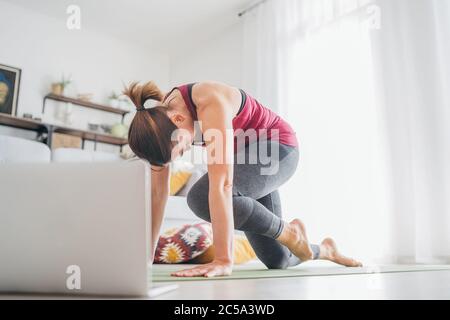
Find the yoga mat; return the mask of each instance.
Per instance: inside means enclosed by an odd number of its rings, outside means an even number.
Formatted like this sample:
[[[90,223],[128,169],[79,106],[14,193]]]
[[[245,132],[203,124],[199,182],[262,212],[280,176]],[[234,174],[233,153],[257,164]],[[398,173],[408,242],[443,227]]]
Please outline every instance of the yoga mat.
[[[210,278],[200,277],[173,277],[169,275],[173,272],[194,267],[196,265],[156,265],[152,266],[152,282],[159,282],[188,281],[210,281],[246,279],[281,278],[292,277],[326,276],[349,275],[387,273],[414,272],[427,271],[439,271],[450,270],[450,265],[390,265],[368,266],[360,268],[348,268],[340,266],[326,265],[312,266],[302,265],[284,270],[269,270],[261,264],[250,263],[249,265],[235,266],[231,276]]]

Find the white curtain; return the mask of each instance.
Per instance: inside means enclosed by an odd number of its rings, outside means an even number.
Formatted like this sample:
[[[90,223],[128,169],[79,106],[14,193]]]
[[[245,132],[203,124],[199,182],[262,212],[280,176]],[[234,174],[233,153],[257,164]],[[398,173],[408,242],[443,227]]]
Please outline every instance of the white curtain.
[[[288,120],[296,130],[300,141],[301,157],[299,171],[281,191],[286,218],[300,217],[306,222],[312,239],[317,242],[325,236],[334,236],[345,251],[362,258],[367,262],[428,263],[450,262],[450,169],[450,105],[450,4],[444,0],[267,0],[244,17],[244,88]]]

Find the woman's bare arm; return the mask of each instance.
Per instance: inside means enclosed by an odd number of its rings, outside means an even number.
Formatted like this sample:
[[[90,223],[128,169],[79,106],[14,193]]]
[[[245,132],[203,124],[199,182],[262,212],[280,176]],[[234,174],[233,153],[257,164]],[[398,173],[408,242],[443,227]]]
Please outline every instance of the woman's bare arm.
[[[209,190],[209,197],[210,211],[213,228],[214,242],[216,250],[216,260],[220,260],[228,263],[232,263],[232,251],[234,226],[233,217],[232,197],[233,175],[233,137],[229,135],[232,128],[232,109],[224,105],[227,103],[218,96],[211,96],[208,101],[203,101],[209,107],[205,107],[199,114],[199,120],[202,121],[202,127],[207,146],[208,162]]]
[[[159,237],[161,226],[163,220],[165,208],[169,194],[169,188],[170,168],[169,166],[163,167],[156,167],[152,166],[151,175],[151,195],[152,199],[151,206],[151,219],[152,225],[151,229],[152,245],[152,260],[153,262],[154,255]]]
[[[216,89],[214,84],[196,84],[196,93],[200,98],[196,102],[198,108],[197,112],[207,146],[208,160],[209,192],[209,206],[213,230],[213,238],[215,249],[215,258],[213,262],[195,268],[174,273],[177,276],[204,276],[209,277],[230,275],[232,271],[233,259],[233,242],[234,228],[232,198],[233,172],[233,149],[232,120],[234,113],[229,100]],[[209,137],[213,137],[213,141],[209,141]]]

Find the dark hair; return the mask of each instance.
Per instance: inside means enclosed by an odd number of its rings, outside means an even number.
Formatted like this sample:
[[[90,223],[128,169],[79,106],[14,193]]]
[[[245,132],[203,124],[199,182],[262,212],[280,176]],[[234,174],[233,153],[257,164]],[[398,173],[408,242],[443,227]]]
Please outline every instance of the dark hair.
[[[151,165],[158,166],[163,166],[170,162],[173,145],[172,140],[172,134],[178,128],[170,119],[167,114],[167,107],[162,106],[158,106],[150,108],[144,108],[145,102],[150,99],[161,102],[163,98],[163,94],[154,82],[148,82],[142,86],[135,82],[125,89],[123,93],[129,97],[136,107],[138,111],[135,115],[130,126],[128,136],[128,142],[131,149],[137,157],[148,161]]]

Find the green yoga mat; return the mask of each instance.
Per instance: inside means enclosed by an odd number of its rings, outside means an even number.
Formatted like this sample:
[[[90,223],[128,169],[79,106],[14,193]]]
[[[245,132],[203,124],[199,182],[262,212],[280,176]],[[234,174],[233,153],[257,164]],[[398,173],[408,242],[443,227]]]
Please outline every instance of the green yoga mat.
[[[211,281],[245,279],[279,278],[292,277],[327,276],[387,273],[412,272],[431,271],[437,271],[450,270],[450,265],[392,265],[370,266],[359,268],[347,268],[339,266],[308,266],[304,265],[284,270],[267,270],[263,265],[257,264],[251,264],[247,265],[234,267],[232,276],[211,278],[199,277],[173,277],[169,275],[173,272],[194,267],[194,265],[154,265],[152,268],[152,282],[159,282],[188,281]]]

